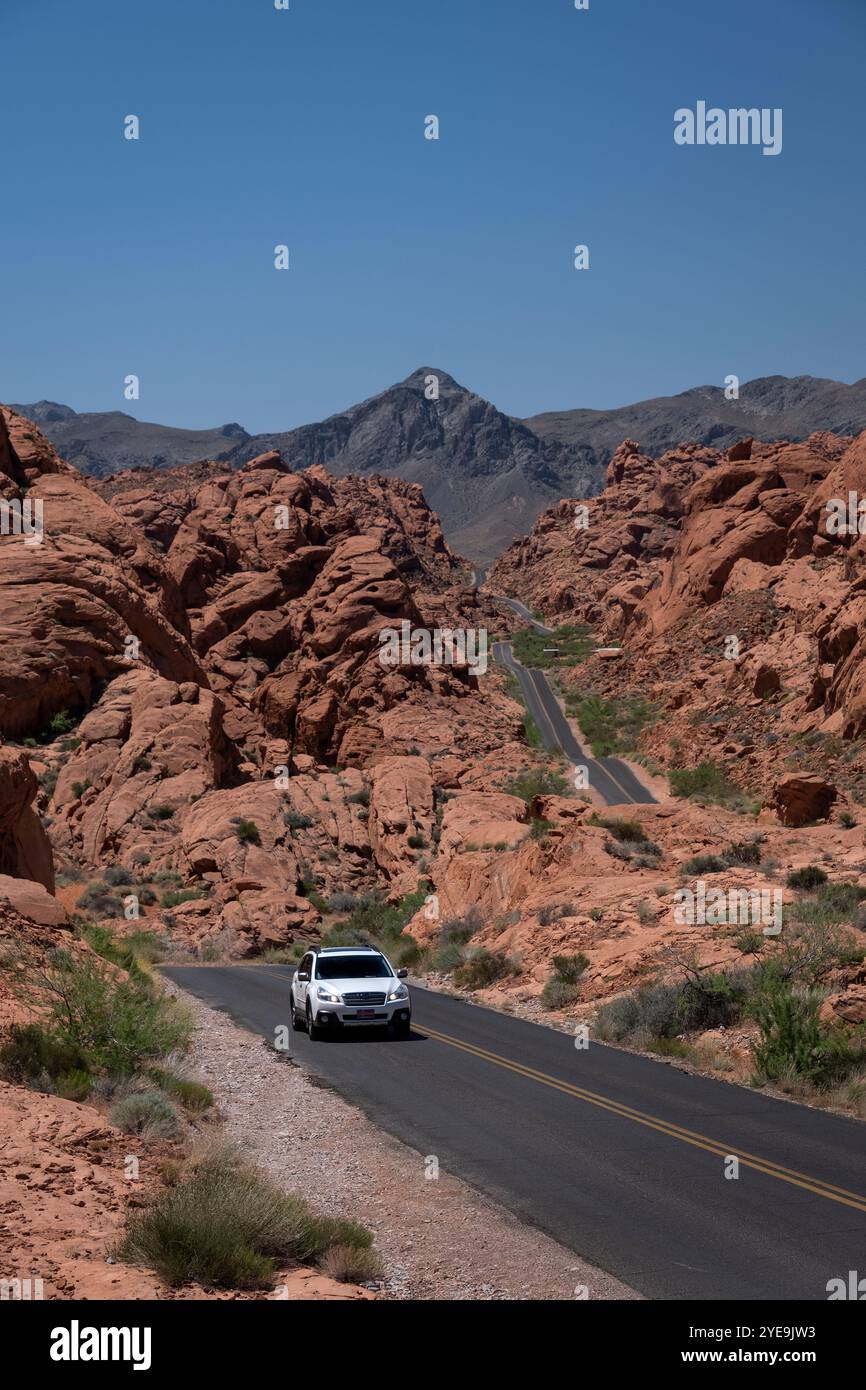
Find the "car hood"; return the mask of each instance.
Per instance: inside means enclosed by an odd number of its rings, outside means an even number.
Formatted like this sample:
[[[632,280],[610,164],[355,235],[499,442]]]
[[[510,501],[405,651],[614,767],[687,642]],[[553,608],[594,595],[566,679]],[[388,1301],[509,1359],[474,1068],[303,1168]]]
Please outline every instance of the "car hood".
[[[344,978],[321,980],[316,980],[314,984],[341,994],[367,992],[387,993],[399,983],[394,977],[380,977]]]

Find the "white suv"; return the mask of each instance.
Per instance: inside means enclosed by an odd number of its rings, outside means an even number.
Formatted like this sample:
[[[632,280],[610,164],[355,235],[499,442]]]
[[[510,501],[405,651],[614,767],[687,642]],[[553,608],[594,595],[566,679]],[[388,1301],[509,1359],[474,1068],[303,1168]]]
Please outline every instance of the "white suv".
[[[346,1027],[392,1025],[397,1036],[409,1037],[411,1023],[411,1002],[407,986],[401,982],[409,973],[404,969],[395,971],[382,952],[370,947],[312,948],[305,954],[292,980],[290,990],[292,1021],[295,1030],[306,1029],[312,1041],[320,1038],[325,1030]]]

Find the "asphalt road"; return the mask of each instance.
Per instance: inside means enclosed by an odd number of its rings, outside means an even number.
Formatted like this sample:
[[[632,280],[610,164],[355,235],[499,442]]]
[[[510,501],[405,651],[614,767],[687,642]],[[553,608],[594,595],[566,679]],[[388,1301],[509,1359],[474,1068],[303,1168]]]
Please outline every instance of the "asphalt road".
[[[574,765],[587,767],[590,786],[610,805],[629,803],[653,804],[656,800],[625,762],[613,757],[594,759],[586,754],[575,737],[543,672],[535,668],[525,668],[514,656],[510,642],[493,644],[492,652],[495,660],[512,671],[520,685],[527,708],[538,726],[544,747],[549,751],[560,748]]]
[[[595,1043],[580,1052],[569,1035],[413,987],[414,1035],[405,1042],[374,1032],[310,1043],[305,1034],[291,1034],[292,1055],[392,1134],[501,1201],[509,1209],[650,1298],[721,1300],[826,1300],[828,1280],[866,1272],[866,1124],[770,1098]],[[165,967],[168,977],[272,1042],[275,1027],[288,1023],[289,967]],[[730,1155],[739,1157],[739,1177],[724,1177]]]

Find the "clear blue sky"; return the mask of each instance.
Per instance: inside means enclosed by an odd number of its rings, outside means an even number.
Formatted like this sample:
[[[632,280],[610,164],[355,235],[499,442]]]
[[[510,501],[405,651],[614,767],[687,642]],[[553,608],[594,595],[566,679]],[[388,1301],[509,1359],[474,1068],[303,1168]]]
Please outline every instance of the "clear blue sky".
[[[190,427],[238,420],[250,430],[280,429],[324,417],[432,363],[515,415],[576,406],[607,407],[736,375],[809,374],[853,381],[866,374],[863,346],[866,203],[866,0],[594,0],[585,14],[569,0],[291,0],[290,12],[276,12],[270,0],[4,0],[0,4],[0,127],[4,151],[0,243],[0,398],[25,402],[47,397],[83,410],[125,409],[140,418]],[[679,148],[673,142],[673,111],[702,99],[715,106],[783,107],[784,147],[775,159],[754,148]],[[141,142],[123,140],[122,119],[133,112],[142,118]],[[442,120],[439,143],[423,139],[423,119],[434,112]],[[572,248],[590,244],[591,271],[573,270]],[[142,378],[139,403],[122,399],[126,373]],[[291,270],[273,270],[276,243],[291,246]]]

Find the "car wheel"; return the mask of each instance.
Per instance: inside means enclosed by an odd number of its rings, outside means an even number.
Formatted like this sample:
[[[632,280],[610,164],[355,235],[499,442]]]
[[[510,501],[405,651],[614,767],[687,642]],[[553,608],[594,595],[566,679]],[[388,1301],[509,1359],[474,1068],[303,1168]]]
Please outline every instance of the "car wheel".
[[[304,1027],[304,1022],[299,1016],[295,1005],[294,998],[290,996],[291,1018],[293,1031],[302,1031]]]
[[[306,1024],[307,1032],[311,1041],[321,1039],[323,1030],[314,1023],[310,1006],[308,1002],[306,1009]]]
[[[396,1038],[405,1039],[410,1037],[411,1031],[411,1018],[407,1019],[401,1020],[394,1024],[394,1034]]]

